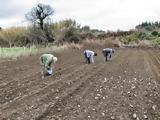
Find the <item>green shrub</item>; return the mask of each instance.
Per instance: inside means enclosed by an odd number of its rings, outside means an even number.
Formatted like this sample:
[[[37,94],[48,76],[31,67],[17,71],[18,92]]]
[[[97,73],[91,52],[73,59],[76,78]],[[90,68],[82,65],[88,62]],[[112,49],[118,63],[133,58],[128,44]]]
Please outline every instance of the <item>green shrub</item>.
[[[159,37],[153,40],[153,46],[156,47],[160,48],[160,37]]]
[[[138,37],[138,33],[133,33],[133,34],[125,36],[122,36],[120,39],[121,42],[125,44],[136,43],[140,42],[139,41]]]

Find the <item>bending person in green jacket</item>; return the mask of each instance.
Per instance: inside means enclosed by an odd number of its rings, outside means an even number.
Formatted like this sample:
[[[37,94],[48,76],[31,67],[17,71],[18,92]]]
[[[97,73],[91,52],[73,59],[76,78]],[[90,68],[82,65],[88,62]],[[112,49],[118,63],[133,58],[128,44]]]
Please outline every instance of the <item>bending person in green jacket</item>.
[[[44,54],[40,56],[40,63],[42,67],[42,72],[41,70],[42,76],[43,79],[45,75],[52,75],[53,72],[51,64],[54,63],[56,63],[58,59],[56,59],[58,58],[51,54]]]

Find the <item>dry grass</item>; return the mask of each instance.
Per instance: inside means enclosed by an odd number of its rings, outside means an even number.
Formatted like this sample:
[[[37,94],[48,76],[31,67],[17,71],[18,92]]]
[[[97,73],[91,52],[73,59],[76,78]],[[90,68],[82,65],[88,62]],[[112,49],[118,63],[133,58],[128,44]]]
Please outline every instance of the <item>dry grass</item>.
[[[0,31],[0,37],[4,39],[5,40],[11,39],[15,38],[19,35],[25,34],[27,32],[27,28],[23,27],[11,27],[13,28],[4,29]]]
[[[91,49],[98,48],[112,47],[120,47],[120,43],[116,40],[108,39],[104,39],[106,40],[89,40],[83,41],[82,46],[83,44],[83,48],[93,48]]]
[[[86,40],[81,43],[82,44],[69,43],[65,43],[62,47],[65,49],[79,49],[77,50],[84,49],[95,49],[99,48],[112,47],[120,47],[120,43],[116,40],[107,39],[105,40]]]
[[[149,48],[153,47],[151,41],[145,40],[141,41],[140,41],[137,47],[142,48]]]
[[[81,44],[69,43],[71,44],[66,44],[70,50],[70,48],[73,49],[78,49],[78,50],[82,48],[83,45]]]
[[[13,28],[4,29],[0,31],[0,38],[8,43],[10,47],[12,46],[18,37],[23,36],[27,33],[27,28],[23,27],[11,27]]]

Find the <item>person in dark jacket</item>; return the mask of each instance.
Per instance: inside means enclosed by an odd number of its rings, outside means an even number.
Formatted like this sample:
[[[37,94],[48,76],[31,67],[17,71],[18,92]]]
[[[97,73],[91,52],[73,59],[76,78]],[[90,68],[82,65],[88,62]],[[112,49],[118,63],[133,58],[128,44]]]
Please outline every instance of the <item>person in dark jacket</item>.
[[[109,59],[110,61],[112,57],[112,54],[116,51],[114,49],[110,48],[106,48],[102,50],[103,55],[104,55],[106,63]]]

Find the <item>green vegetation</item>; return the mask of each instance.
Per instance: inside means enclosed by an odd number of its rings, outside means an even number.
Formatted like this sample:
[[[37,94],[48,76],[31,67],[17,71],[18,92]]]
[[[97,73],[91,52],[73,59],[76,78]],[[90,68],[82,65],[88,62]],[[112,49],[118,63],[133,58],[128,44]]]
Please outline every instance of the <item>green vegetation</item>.
[[[160,48],[160,37],[158,37],[156,38],[152,41],[154,47]]]
[[[0,48],[0,56],[3,57],[16,57],[21,56],[24,55],[22,56],[29,55],[36,53],[38,50],[37,49],[33,47],[29,48],[23,47],[14,47],[10,48]]]
[[[140,42],[142,45],[143,41],[150,41],[146,43],[150,43],[153,47],[160,47],[160,22],[154,22],[156,23],[150,22],[144,22],[141,24],[136,26],[136,30],[132,32],[128,33],[130,34],[121,35],[122,33],[120,34],[121,33],[116,33],[119,34],[120,37],[120,41],[124,44],[135,44],[139,45]]]
[[[139,33],[135,32],[136,33],[132,33],[132,34],[120,37],[120,41],[125,44],[138,44],[139,42]]]
[[[69,46],[65,45],[60,47],[56,46],[45,47],[41,48],[43,47],[40,48],[33,46],[29,48],[25,47],[18,47],[6,48],[2,48],[1,46],[0,51],[0,57],[5,58],[14,58],[22,56],[28,56],[34,54],[46,52],[57,51],[62,50],[68,47]]]

